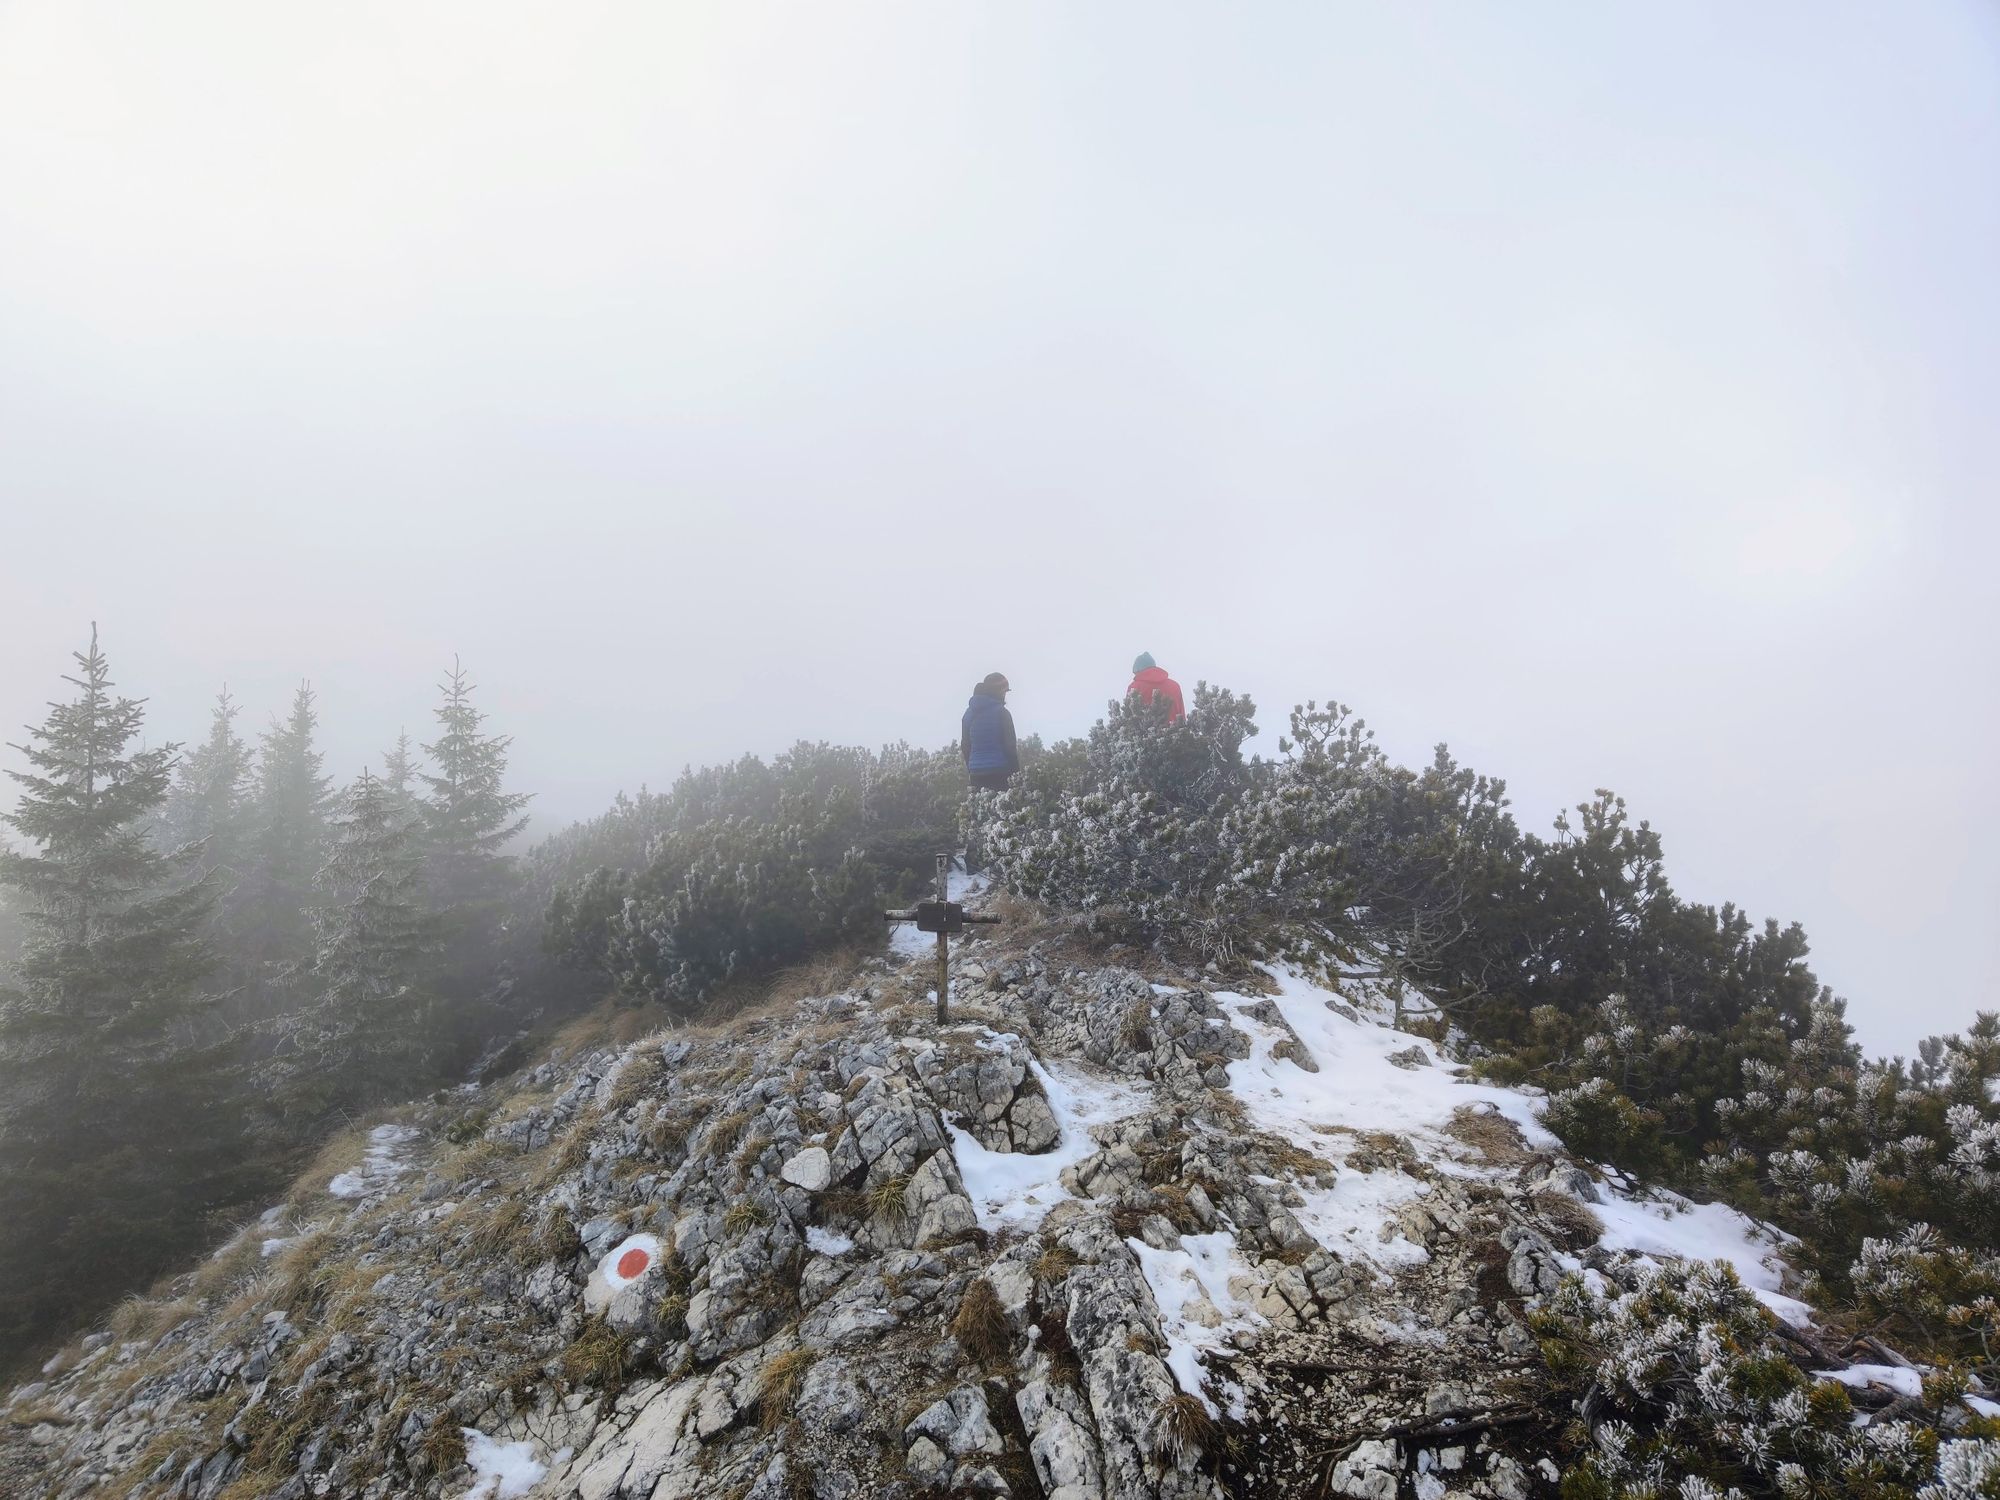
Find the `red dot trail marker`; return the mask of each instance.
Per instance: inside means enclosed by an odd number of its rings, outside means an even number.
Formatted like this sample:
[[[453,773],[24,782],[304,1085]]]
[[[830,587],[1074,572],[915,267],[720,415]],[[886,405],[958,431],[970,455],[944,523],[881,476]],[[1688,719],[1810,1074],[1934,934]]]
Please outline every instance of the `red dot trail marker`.
[[[651,1278],[658,1269],[663,1247],[658,1237],[650,1233],[637,1233],[628,1236],[613,1246],[600,1258],[586,1284],[584,1295],[585,1306],[592,1312],[604,1312],[618,1295],[628,1287]]]

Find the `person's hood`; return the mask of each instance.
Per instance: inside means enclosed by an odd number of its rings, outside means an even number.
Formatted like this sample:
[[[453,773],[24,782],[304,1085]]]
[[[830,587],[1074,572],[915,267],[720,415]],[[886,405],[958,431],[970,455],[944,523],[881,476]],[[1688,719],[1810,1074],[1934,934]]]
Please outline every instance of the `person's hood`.
[[[1134,684],[1158,685],[1172,680],[1169,675],[1164,669],[1154,665],[1135,675]]]
[[[1004,708],[1004,703],[989,694],[982,684],[977,686],[968,701],[967,712],[982,711],[988,705],[996,709]]]

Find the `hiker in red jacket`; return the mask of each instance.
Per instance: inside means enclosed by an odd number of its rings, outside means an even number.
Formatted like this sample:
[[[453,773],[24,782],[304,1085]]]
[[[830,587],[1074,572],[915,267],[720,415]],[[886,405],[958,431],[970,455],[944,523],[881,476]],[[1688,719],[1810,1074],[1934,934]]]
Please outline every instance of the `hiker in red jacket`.
[[[1158,698],[1164,698],[1169,705],[1166,723],[1171,724],[1182,722],[1186,716],[1181,686],[1158,666],[1150,653],[1141,653],[1133,663],[1134,678],[1127,691],[1128,700],[1135,697],[1143,704],[1151,705]]]

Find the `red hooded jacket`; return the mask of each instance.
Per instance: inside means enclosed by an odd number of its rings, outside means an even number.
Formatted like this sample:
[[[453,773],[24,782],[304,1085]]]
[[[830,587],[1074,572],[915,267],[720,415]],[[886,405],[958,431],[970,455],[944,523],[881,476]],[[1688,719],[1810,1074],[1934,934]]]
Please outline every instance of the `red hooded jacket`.
[[[1181,687],[1160,667],[1154,666],[1136,675],[1127,691],[1127,698],[1137,696],[1143,703],[1152,704],[1157,696],[1164,696],[1170,704],[1167,723],[1180,723],[1186,717]]]

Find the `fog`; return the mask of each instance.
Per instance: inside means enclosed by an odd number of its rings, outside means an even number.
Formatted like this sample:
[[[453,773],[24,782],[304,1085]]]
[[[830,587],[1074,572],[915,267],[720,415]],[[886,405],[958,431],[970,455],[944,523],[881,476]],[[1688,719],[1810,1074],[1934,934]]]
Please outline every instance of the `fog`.
[[[1997,1002],[1995,477],[2000,459],[2000,14],[1987,5],[1396,6],[966,5],[6,4],[0,16],[0,723],[34,722],[96,619],[122,689],[151,697],[155,737],[195,737],[225,680],[256,729],[304,677],[320,692],[329,770],[353,775],[405,726],[423,738],[440,668],[464,657],[545,832],[686,765],[811,739],[946,742],[976,678],[1006,671],[1022,733],[1077,734],[1122,690],[1133,655],[1253,694],[1270,744],[1294,701],[1347,701],[1408,761],[1439,741],[1508,784],[1527,828],[1607,785],[1663,832],[1677,890],[1803,924],[1869,1047],[1900,1050]]]

